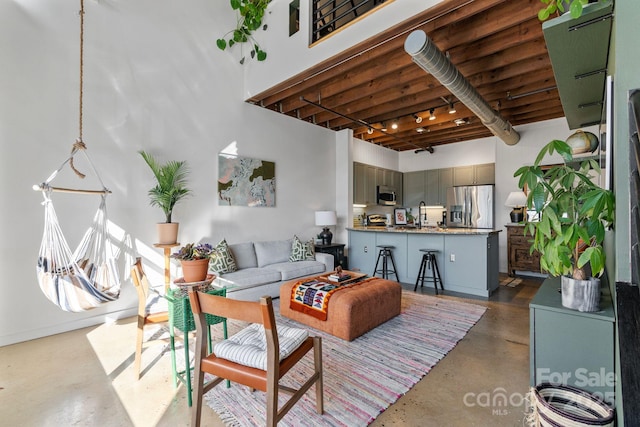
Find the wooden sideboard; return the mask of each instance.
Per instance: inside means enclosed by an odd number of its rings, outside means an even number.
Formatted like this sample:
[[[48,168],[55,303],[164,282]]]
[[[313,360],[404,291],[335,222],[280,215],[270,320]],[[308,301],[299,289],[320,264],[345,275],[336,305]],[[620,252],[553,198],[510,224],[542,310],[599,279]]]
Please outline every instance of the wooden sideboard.
[[[530,247],[531,245],[529,241],[533,237],[524,235],[524,226],[519,224],[507,224],[507,242],[508,264],[508,272],[509,276],[514,276],[516,271],[527,271],[540,273],[540,255],[536,252],[530,255]]]

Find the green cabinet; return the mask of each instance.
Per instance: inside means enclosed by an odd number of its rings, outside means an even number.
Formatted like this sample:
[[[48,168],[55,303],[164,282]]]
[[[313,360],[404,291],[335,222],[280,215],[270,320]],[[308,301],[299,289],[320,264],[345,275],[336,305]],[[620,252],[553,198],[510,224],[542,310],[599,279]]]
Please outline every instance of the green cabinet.
[[[376,168],[374,166],[358,163],[354,163],[354,203],[359,204],[374,204],[377,202],[376,197]]]
[[[446,207],[447,199],[447,192],[449,188],[453,186],[453,168],[446,168],[442,169],[439,169],[439,191],[438,189],[439,196],[437,205]]]
[[[426,171],[417,171],[415,172],[409,172],[404,174],[403,179],[403,204],[410,207],[417,206],[419,205],[420,201],[424,201],[425,197],[425,175]]]
[[[453,168],[446,168],[444,169],[437,169],[405,173],[403,190],[404,198],[404,206],[413,207],[418,206],[421,201],[425,202],[427,206],[446,206],[446,199],[447,189],[453,185]]]
[[[373,205],[377,203],[377,186],[382,185],[394,188],[396,192],[398,203],[402,205],[402,198],[403,176],[401,172],[380,168],[370,165],[354,162],[353,189],[353,203],[358,204]]]
[[[574,129],[601,122],[602,107],[604,99],[612,24],[613,1],[609,0],[591,4],[585,8],[581,17],[573,20],[569,13],[544,22],[542,27],[565,117],[570,129]]]
[[[614,353],[614,343],[615,317],[611,298],[607,286],[603,285],[603,294],[601,298],[600,311],[587,313],[569,309],[562,306],[560,288],[560,278],[553,277],[545,280],[530,303],[530,385],[534,386],[542,382],[550,382],[574,386],[602,396],[608,403],[613,403],[615,384]]]
[[[458,167],[453,168],[453,185],[457,186],[466,185],[474,185],[495,184],[495,163],[488,163],[486,164],[481,164]]]

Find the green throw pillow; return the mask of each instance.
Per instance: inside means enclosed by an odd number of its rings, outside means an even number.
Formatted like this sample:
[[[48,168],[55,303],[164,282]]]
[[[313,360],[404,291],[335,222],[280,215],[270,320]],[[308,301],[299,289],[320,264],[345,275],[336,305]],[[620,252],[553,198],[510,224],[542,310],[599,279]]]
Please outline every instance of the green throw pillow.
[[[292,262],[307,260],[315,260],[315,248],[313,238],[307,242],[303,242],[296,236],[294,236],[291,254],[289,259],[291,263]]]
[[[237,271],[237,266],[235,260],[231,251],[225,239],[224,239],[218,243],[211,256],[210,269],[220,274],[222,274]]]

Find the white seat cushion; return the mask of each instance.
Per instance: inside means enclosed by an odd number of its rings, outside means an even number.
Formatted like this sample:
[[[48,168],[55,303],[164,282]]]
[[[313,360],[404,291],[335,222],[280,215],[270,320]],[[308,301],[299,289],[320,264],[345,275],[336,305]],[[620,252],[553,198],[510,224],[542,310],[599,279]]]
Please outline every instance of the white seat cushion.
[[[263,370],[267,370],[267,352],[264,327],[258,324],[252,324],[226,340],[220,342],[215,345],[213,351],[217,357],[222,358],[247,366]],[[308,336],[308,331],[304,329],[292,328],[284,326],[277,326],[280,349],[280,360],[286,358],[302,344]]]

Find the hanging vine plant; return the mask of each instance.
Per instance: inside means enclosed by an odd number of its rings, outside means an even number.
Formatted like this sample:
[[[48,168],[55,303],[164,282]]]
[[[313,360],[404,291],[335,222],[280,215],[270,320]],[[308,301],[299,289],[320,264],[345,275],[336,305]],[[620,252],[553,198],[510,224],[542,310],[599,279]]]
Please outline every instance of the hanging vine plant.
[[[267,25],[262,23],[266,9],[271,0],[230,0],[230,5],[238,14],[236,28],[230,31],[216,41],[218,48],[224,50],[228,47],[230,48],[236,44],[250,43],[252,47],[250,53],[251,58],[255,58],[259,61],[264,61],[268,54],[262,49],[253,37],[253,33],[262,27],[263,31],[267,29]],[[245,60],[243,49],[241,56],[240,63],[243,64]]]

